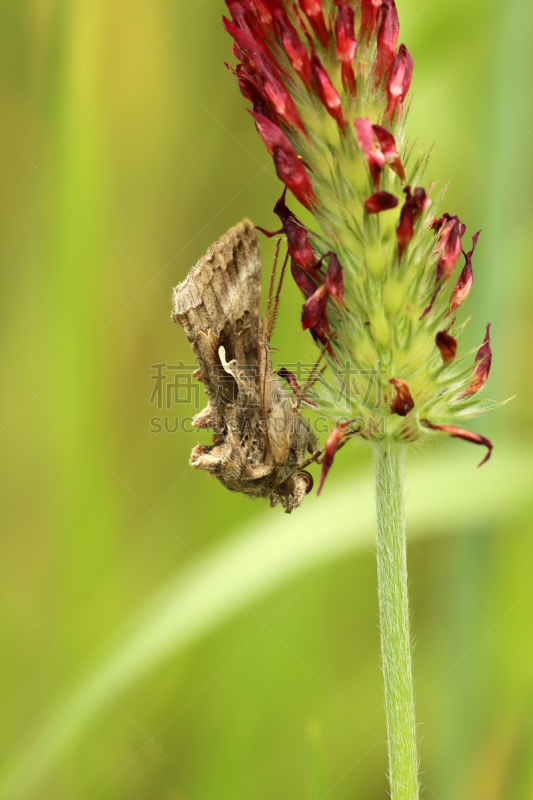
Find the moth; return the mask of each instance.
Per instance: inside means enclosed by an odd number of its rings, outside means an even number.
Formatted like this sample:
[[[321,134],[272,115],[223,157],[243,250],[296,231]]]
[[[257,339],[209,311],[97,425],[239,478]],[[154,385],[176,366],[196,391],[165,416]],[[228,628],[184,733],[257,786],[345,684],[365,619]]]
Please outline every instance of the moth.
[[[312,477],[304,468],[320,457],[315,434],[301,414],[301,397],[289,395],[272,366],[270,343],[286,260],[274,299],[273,289],[276,264],[273,269],[264,324],[261,315],[261,259],[256,230],[250,220],[244,220],[230,230],[208,250],[182,283],[173,290],[173,320],[184,328],[198,364],[194,376],[204,383],[209,404],[193,420],[194,427],[213,430],[213,442],[209,447],[199,444],[192,450],[190,466],[207,471],[231,491],[244,493],[252,498],[269,497],[271,506],[282,505],[287,513],[298,507],[313,485]]]

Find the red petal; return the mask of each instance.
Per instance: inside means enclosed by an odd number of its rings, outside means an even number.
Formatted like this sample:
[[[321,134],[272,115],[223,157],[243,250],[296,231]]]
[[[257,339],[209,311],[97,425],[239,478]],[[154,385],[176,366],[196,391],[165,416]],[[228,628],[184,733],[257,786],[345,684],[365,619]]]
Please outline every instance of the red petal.
[[[307,135],[303,122],[291,96],[284,84],[280,74],[281,70],[275,61],[271,52],[262,39],[259,41],[250,34],[225,18],[223,18],[224,27],[233,37],[253,70],[261,78],[265,92],[276,111],[288,124],[295,127],[305,136]]]
[[[438,268],[437,279],[439,280],[443,277],[447,280],[451,275],[456,265],[462,250],[461,241],[457,224],[453,224],[445,230],[441,238],[443,254],[438,263]]]
[[[423,211],[427,210],[431,204],[424,189],[420,187],[416,188],[413,195],[411,189],[408,185],[404,190],[407,197],[400,216],[400,223],[397,229],[397,235],[399,246],[399,258],[402,258],[405,248],[413,238],[414,234],[414,224],[417,222]],[[424,311],[423,316],[428,312],[429,308]]]
[[[460,239],[465,233],[467,229],[457,216],[452,216],[445,213],[441,219],[435,219],[431,227],[439,237],[439,244],[437,251],[442,250],[442,255],[437,265],[436,276],[437,288],[428,306],[421,315],[421,320],[432,308],[442,287],[442,282],[448,280],[454,269],[461,251]],[[451,298],[451,305],[448,315],[452,313],[466,298],[471,289],[473,278],[471,263],[467,263],[458,279]],[[477,240],[478,233],[475,238]]]
[[[490,440],[478,434],[455,426],[447,425],[435,425],[427,420],[421,421],[424,426],[432,430],[437,430],[445,433],[454,438],[459,438],[472,443],[485,446],[488,448],[488,452],[486,456],[478,466],[481,466],[487,462],[492,454],[493,446]]]
[[[346,63],[342,61],[341,72],[343,85],[346,91],[349,92],[352,98],[355,99],[357,94],[357,86],[355,74],[351,64]]]
[[[278,176],[292,192],[294,195],[306,208],[311,209],[312,205],[316,204],[316,198],[309,178],[301,162],[294,151],[292,153],[284,147],[275,147],[274,152],[274,162]]]
[[[377,17],[382,4],[382,0],[362,0],[362,6],[361,29],[360,38],[362,41],[365,32],[368,32],[368,39],[373,35],[376,25]]]
[[[414,61],[412,56],[403,43],[400,47],[400,52],[403,58],[403,48],[405,48],[405,69],[402,92],[400,96],[400,104],[404,101],[410,88],[414,69]]]
[[[337,55],[340,61],[351,65],[356,57],[357,51],[357,41],[355,35],[355,14],[353,9],[348,4],[344,3],[338,9],[335,29],[337,45],[336,48]]]
[[[293,68],[300,77],[310,91],[312,86],[311,75],[311,66],[309,56],[306,48],[299,36],[294,26],[291,22],[282,4],[275,6],[274,13],[276,24],[277,32],[282,45]]]
[[[308,299],[304,305],[302,313],[302,326],[303,330],[314,329],[318,331],[322,329],[326,315],[326,309],[329,292],[325,283],[316,290],[312,296]]]
[[[400,379],[395,378],[389,381],[397,389],[397,395],[391,406],[391,413],[404,417],[413,410],[415,404],[413,400],[407,383]]]
[[[258,113],[266,117],[275,124],[278,125],[278,117],[272,104],[257,80],[249,76],[242,64],[238,64],[236,73],[240,90],[242,95],[253,104],[253,110]]]
[[[402,181],[406,180],[405,172],[400,158],[397,151],[394,137],[391,133],[381,126],[377,125],[373,125],[372,130],[377,139],[380,148],[385,158],[385,162],[390,165],[391,169],[399,176]]]
[[[248,7],[239,0],[226,0],[226,4],[237,26],[248,34],[261,46],[263,42],[265,33],[262,23],[255,14],[250,11]]]
[[[381,21],[377,37],[378,54],[376,68],[376,78],[378,85],[391,68],[395,58],[399,32],[399,20],[397,11],[394,0],[383,0],[382,7]]]
[[[301,7],[308,19],[314,33],[325,49],[328,49],[329,45],[329,36],[324,17],[320,0],[299,0],[300,7]]]
[[[326,278],[326,284],[328,292],[333,299],[344,304],[345,300],[344,290],[343,269],[337,257],[334,253],[331,253]]]
[[[489,377],[492,363],[492,354],[490,342],[490,324],[488,324],[484,341],[477,354],[475,361],[476,364],[470,386],[463,394],[464,397],[477,393],[482,387]]]
[[[456,265],[461,253],[461,239],[464,235],[466,231],[466,227],[457,216],[451,216],[445,213],[442,218],[434,222],[434,227],[439,237],[439,248],[442,252],[437,268],[437,282],[443,278],[446,280],[450,277]]]
[[[294,148],[285,133],[268,119],[262,115],[252,112],[259,132],[269,151],[273,156],[278,176],[293,193],[298,200],[309,209],[317,203],[316,197],[310,180]]]
[[[458,278],[451,296],[450,307],[448,314],[451,314],[458,309],[461,304],[465,301],[471,289],[473,282],[473,272],[471,264],[467,263],[461,272]]]
[[[316,284],[307,272],[298,265],[298,264],[293,257],[291,260],[291,273],[297,285],[305,299],[308,300],[315,292],[317,288]]]
[[[415,189],[412,201],[414,206],[414,221],[416,222],[419,218],[421,216],[422,212],[427,210],[431,205],[431,201],[422,187],[419,187]]]
[[[285,368],[283,366],[278,372],[278,374],[281,378],[286,380],[296,397],[302,402],[313,408],[317,408],[317,403],[313,400],[306,397],[302,397],[301,393],[302,391],[298,383],[295,375]]]
[[[333,464],[335,455],[345,435],[349,423],[342,423],[337,425],[328,437],[322,462],[322,467],[317,496],[321,493],[325,480],[330,469]]]
[[[374,147],[374,134],[372,124],[368,118],[356,118],[355,122],[355,126],[359,145],[367,160],[375,187],[379,189],[380,175],[385,163],[385,158],[382,152]]]
[[[280,127],[264,116],[255,112],[251,111],[252,116],[253,116],[259,133],[271,156],[274,156],[274,147],[281,146],[284,141],[292,148],[292,145]]]
[[[264,88],[267,95],[280,117],[288,124],[298,129],[303,135],[307,137],[307,133],[304,124],[291,96],[286,89],[282,81],[279,77],[272,72],[268,75],[264,74]],[[263,73],[267,72],[264,69]]]
[[[484,341],[478,352],[475,360],[477,364],[477,362],[490,360],[492,359],[492,355],[490,343],[490,331],[491,323],[487,324],[486,333]]]
[[[250,28],[247,25],[248,30],[242,28],[223,16],[223,28],[233,37],[234,42],[252,65],[256,71],[262,75],[265,69],[269,72],[280,73],[281,69],[276,62],[272,53],[265,43],[262,35],[255,38],[253,34],[249,32]],[[241,58],[240,52],[236,52],[236,57]]]
[[[345,121],[342,113],[341,100],[326,71],[322,65],[316,53],[313,53],[311,59],[311,66],[314,84],[320,100],[328,112],[336,121],[344,134],[345,132]]]
[[[467,230],[467,226],[463,223],[461,221],[457,215],[452,216],[446,212],[442,218],[434,220],[432,227],[436,232],[437,234],[442,233],[447,224],[453,222],[457,223],[460,239],[464,236]]]
[[[308,270],[313,269],[317,263],[315,255],[312,249],[304,229],[291,219],[285,222],[283,226],[287,238],[289,251],[296,261],[303,269]]]
[[[440,351],[444,363],[447,363],[455,358],[457,350],[457,342],[454,337],[446,332],[439,332],[436,337],[436,344]]]
[[[278,371],[278,375],[282,378],[286,380],[296,396],[299,396],[301,392],[301,389],[298,383],[295,375],[284,367],[283,367]]]
[[[403,43],[402,44],[395,59],[392,69],[387,88],[388,96],[388,104],[386,112],[387,118],[391,123],[397,107],[401,115],[402,109],[402,104],[410,87],[414,65],[413,58]]]
[[[372,125],[369,118],[355,118],[355,126],[359,145],[367,159],[367,161],[372,154],[373,148],[373,134]]]
[[[285,202],[286,190],[285,190],[282,197],[276,204],[273,212],[278,215],[282,223],[284,231],[287,237],[289,251],[291,255],[300,266],[307,270],[314,269],[317,265],[317,261],[308,239],[304,226],[287,207]]]
[[[371,196],[364,204],[367,212],[373,214],[377,213],[397,207],[398,203],[397,197],[385,191],[378,191]]]
[[[477,244],[478,239],[481,232],[480,230],[473,238],[473,246],[471,251],[465,254],[466,264],[459,276],[451,296],[449,314],[451,314],[458,309],[460,305],[464,302],[469,294],[472,287],[473,281],[472,256]]]
[[[270,9],[268,0],[254,0],[254,5],[258,13],[259,18],[264,25],[273,33],[277,32],[276,31],[272,13]]]
[[[399,257],[401,262],[405,248],[413,238],[414,234],[414,213],[410,187],[406,187],[407,198],[401,212],[399,225],[397,229],[397,237],[399,245]]]

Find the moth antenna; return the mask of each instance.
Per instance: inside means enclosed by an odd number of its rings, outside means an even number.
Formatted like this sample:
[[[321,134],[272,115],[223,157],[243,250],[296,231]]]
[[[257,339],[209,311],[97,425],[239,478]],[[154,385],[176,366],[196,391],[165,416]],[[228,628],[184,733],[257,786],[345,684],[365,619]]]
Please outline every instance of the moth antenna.
[[[289,258],[289,252],[287,252],[284,261],[280,275],[278,285],[271,310],[270,317],[266,319],[266,324],[264,332],[265,342],[269,342],[274,329],[278,311],[282,286]]]
[[[270,280],[269,290],[262,341],[264,351],[269,345],[274,327],[279,305],[279,300],[284,277],[289,259],[289,252],[286,253],[275,295],[272,303],[276,271],[282,239],[278,239],[276,247],[275,258]],[[261,382],[262,386],[262,410],[265,420],[266,418],[265,398],[267,379],[267,356],[265,352],[264,357],[264,369]],[[271,452],[268,429],[265,428],[267,448],[270,453]]]
[[[297,408],[299,408],[308,390],[312,387],[328,366],[326,364],[318,374],[318,369],[322,360],[330,345],[333,335],[327,338],[328,339],[311,371],[310,375],[300,394],[298,401]]]
[[[282,239],[277,239],[274,261],[270,279],[265,318],[265,324],[263,332],[263,343],[267,342],[269,338],[267,336],[268,326],[271,310],[272,298],[274,290],[274,285],[280,248],[281,248]]]
[[[267,378],[267,354],[265,351],[270,339],[271,333],[270,318],[271,320],[272,299],[274,291],[275,278],[281,244],[283,240],[281,238],[277,240],[274,261],[270,279],[266,310],[265,315],[265,320],[261,342],[261,346],[263,366],[263,370],[261,378],[261,405],[263,417],[266,421],[266,414],[265,401]],[[265,435],[268,454],[271,453],[271,449],[268,430],[265,426]]]

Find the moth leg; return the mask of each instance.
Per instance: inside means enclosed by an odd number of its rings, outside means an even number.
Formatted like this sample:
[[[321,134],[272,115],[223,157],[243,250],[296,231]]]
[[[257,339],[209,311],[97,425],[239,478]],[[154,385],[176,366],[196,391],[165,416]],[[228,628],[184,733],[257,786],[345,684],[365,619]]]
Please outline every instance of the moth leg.
[[[299,470],[304,470],[308,466],[313,463],[321,463],[321,457],[325,451],[325,445],[323,447],[313,452],[309,458],[300,465]]]
[[[300,393],[297,406],[299,408],[307,392],[316,382],[326,368],[325,364],[319,374],[318,370],[322,360],[330,345],[331,337],[329,337],[316,362],[312,369],[308,379]]]
[[[202,469],[214,474],[219,473],[222,468],[224,462],[227,458],[230,449],[225,444],[214,448],[210,448],[199,444],[191,451],[190,461],[190,465],[197,469]]]
[[[193,426],[202,429],[209,429],[214,427],[216,420],[215,412],[210,402],[207,407],[200,412],[193,418],[192,423]]]
[[[299,470],[303,470],[308,466],[313,463],[321,464],[323,455],[325,452],[327,446],[323,446],[323,447],[313,452],[311,456],[301,465],[300,464]],[[360,433],[360,430],[347,433],[345,437],[339,445],[337,452],[345,446],[351,438]]]

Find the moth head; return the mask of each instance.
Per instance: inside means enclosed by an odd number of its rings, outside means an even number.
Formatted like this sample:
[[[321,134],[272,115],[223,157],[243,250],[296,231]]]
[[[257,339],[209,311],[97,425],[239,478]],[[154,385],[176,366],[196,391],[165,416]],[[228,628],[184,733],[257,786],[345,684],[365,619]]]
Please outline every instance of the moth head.
[[[291,513],[293,509],[299,507],[304,497],[312,490],[314,482],[312,476],[306,471],[301,471],[288,477],[277,485],[271,495],[271,506],[275,506],[281,503],[284,508],[286,513]]]
[[[296,488],[296,482],[294,476],[290,476],[276,486],[275,491],[280,497],[287,497],[293,494]]]

